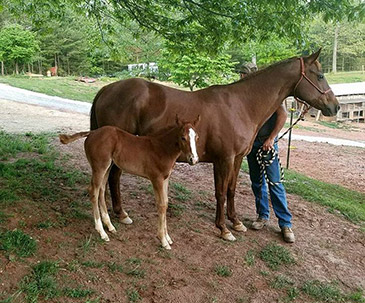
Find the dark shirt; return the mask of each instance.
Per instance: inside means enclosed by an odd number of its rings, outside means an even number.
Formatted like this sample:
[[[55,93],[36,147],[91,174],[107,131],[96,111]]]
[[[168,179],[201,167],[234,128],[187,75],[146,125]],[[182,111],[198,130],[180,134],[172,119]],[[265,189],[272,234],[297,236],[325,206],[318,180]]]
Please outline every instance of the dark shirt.
[[[275,126],[277,118],[277,113],[275,112],[265,123],[261,128],[258,133],[256,139],[262,143],[269,137],[273,130]]]

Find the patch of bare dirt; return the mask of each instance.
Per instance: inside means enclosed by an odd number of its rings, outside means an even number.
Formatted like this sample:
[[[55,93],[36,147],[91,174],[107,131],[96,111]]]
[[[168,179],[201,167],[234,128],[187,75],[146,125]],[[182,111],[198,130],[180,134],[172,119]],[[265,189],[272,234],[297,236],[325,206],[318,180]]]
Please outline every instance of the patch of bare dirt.
[[[19,266],[0,253],[0,284],[6,293],[14,293],[17,289],[17,284],[27,272],[26,266],[42,260],[57,260],[64,270],[60,280],[65,284],[80,285],[94,290],[100,302],[131,302],[131,293],[134,289],[140,294],[140,302],[179,302],[183,303],[210,302],[281,302],[287,298],[287,290],[274,288],[271,284],[279,274],[292,279],[292,286],[300,289],[304,282],[314,279],[327,282],[336,281],[339,288],[346,292],[352,292],[359,288],[365,289],[365,235],[358,225],[352,223],[337,215],[329,213],[326,208],[313,204],[294,195],[288,196],[290,210],[293,214],[293,223],[297,242],[290,246],[282,241],[275,216],[271,217],[270,225],[261,231],[249,230],[245,233],[234,233],[238,240],[234,244],[220,240],[218,230],[214,227],[215,205],[212,164],[202,164],[192,167],[185,164],[177,164],[173,173],[170,184],[179,183],[192,192],[188,201],[180,201],[170,185],[170,202],[175,208],[169,208],[167,222],[170,234],[174,241],[171,252],[162,250],[156,237],[157,227],[157,214],[148,180],[128,175],[122,175],[121,188],[124,206],[135,223],[129,226],[118,224],[116,218],[111,218],[118,231],[117,235],[111,235],[110,243],[102,243],[93,228],[93,219],[68,219],[65,226],[39,230],[34,226],[37,222],[48,219],[55,221],[71,212],[71,200],[59,201],[53,205],[44,205],[39,209],[34,209],[24,204],[24,209],[11,209],[16,215],[5,224],[7,229],[16,229],[20,221],[27,222],[23,230],[38,240],[38,253]],[[290,162],[291,168],[311,177],[364,192],[364,149],[298,141],[294,141]],[[247,174],[240,172],[236,197],[237,213],[248,227],[255,218],[254,199]],[[283,266],[276,270],[271,270],[259,257],[260,252],[267,244],[275,242],[288,249],[296,260],[296,264]],[[55,146],[64,154],[72,154],[68,166],[91,172],[83,152],[83,139],[65,146],[55,141]],[[74,125],[74,116],[62,116],[58,122],[71,127],[70,131],[87,129],[88,123]],[[72,194],[84,196],[86,209],[91,216],[91,207],[85,194],[86,184]],[[216,266],[226,266],[231,269],[231,276],[223,277],[216,274]],[[294,302],[315,302],[316,300],[300,292]],[[285,140],[280,143],[283,164],[285,165]],[[251,251],[255,259],[252,265],[246,258]],[[123,271],[112,270],[113,265],[123,265]],[[87,266],[85,262],[104,264],[100,267]],[[91,236],[89,248],[84,248]],[[18,116],[26,120],[27,114]],[[331,130],[320,135],[330,135]],[[349,132],[347,138],[354,136]]]

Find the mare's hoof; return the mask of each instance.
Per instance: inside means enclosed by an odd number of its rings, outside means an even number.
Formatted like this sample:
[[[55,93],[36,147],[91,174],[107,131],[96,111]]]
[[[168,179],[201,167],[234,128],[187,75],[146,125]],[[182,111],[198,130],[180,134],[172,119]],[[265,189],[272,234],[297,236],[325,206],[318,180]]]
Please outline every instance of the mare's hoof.
[[[227,241],[232,241],[230,242],[236,241],[236,239],[230,231],[224,233],[223,232],[221,236],[222,238],[223,239]]]
[[[120,220],[121,223],[128,225],[133,223],[132,219],[128,216]]]
[[[247,230],[247,229],[243,223],[241,222],[237,223],[239,224],[234,224],[232,227],[235,231],[240,232],[246,232]]]

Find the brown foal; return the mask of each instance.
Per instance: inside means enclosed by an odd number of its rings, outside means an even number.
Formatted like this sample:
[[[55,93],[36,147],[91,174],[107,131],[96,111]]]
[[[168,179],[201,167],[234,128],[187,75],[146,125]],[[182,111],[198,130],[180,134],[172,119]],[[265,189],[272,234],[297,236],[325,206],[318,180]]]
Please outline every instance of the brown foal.
[[[196,164],[199,160],[196,149],[196,145],[198,138],[195,128],[200,119],[200,115],[193,123],[179,121],[176,116],[176,126],[154,136],[135,136],[113,126],[104,126],[93,131],[76,133],[70,136],[63,134],[59,136],[62,143],[66,144],[83,137],[87,137],[84,144],[85,152],[92,169],[91,185],[89,191],[92,204],[95,223],[95,228],[106,242],[110,239],[104,230],[102,220],[110,232],[115,233],[116,229],[112,224],[108,214],[105,199],[105,189],[111,167],[113,163],[123,171],[149,179],[153,186],[158,213],[158,236],[164,248],[171,249],[172,241],[167,231],[166,214],[168,203],[168,186],[169,178],[176,160],[182,156],[191,165]],[[125,211],[122,223],[129,224],[133,222]],[[101,218],[99,211],[100,204]]]

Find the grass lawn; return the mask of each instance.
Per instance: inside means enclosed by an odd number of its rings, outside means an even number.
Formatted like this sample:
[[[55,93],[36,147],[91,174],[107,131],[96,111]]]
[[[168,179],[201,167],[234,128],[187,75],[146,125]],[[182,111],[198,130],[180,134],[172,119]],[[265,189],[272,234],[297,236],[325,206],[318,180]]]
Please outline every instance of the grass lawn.
[[[357,71],[352,71],[350,72],[345,72],[331,73],[325,74],[327,80],[329,84],[348,83],[361,82],[365,82],[365,72]]]
[[[49,78],[45,77],[41,78],[30,78],[26,76],[5,76],[0,78],[0,82],[16,87],[46,94],[52,96],[56,96],[76,100],[87,102],[92,102],[96,94],[100,88],[114,81],[98,81],[89,84],[81,82],[75,81],[75,77],[55,77]]]

